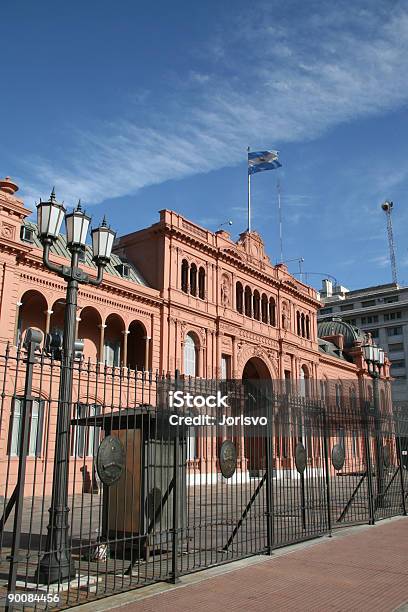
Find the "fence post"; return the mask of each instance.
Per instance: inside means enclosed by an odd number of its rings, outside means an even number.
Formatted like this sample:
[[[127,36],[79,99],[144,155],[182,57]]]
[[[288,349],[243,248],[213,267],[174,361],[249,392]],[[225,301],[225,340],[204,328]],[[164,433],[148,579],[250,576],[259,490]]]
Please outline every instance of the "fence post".
[[[330,482],[330,469],[328,452],[327,429],[327,421],[326,410],[323,406],[323,418],[322,422],[323,430],[323,440],[324,452],[325,472],[326,495],[327,513],[327,519],[328,523],[329,537],[332,537],[332,526],[331,505]]]
[[[402,498],[402,502],[403,516],[407,516],[406,500],[404,499],[406,498],[404,482],[403,468],[402,455],[401,450],[400,437],[397,431],[396,440],[396,448],[398,457],[400,477],[401,494]]]
[[[9,611],[13,610],[13,602],[9,600],[9,596],[15,593],[19,555],[24,499],[24,489],[26,470],[26,461],[28,452],[29,436],[31,420],[33,399],[32,394],[32,387],[33,371],[36,360],[35,352],[42,341],[43,335],[39,330],[29,328],[26,333],[24,346],[27,350],[27,366],[25,380],[24,399],[22,408],[21,421],[18,475],[15,493],[14,520],[9,572],[8,580],[6,610]]]
[[[267,544],[268,554],[271,555],[274,547],[274,512],[273,489],[273,455],[272,451],[273,435],[274,400],[276,399],[272,395],[270,407],[268,411],[269,406],[266,404],[267,429],[266,442],[266,480],[267,526]]]
[[[365,408],[363,415],[363,422],[362,422],[364,430],[365,450],[366,458],[368,498],[369,522],[370,526],[375,524],[375,516],[374,497],[372,477],[372,473],[371,452],[369,422],[367,411]]]
[[[374,415],[375,450],[376,474],[377,487],[376,494],[376,502],[374,507],[374,511],[379,507],[384,507],[384,475],[383,450],[382,427],[382,415],[380,411],[379,384],[379,378],[378,374],[373,377],[373,393]]]
[[[172,540],[172,565],[171,582],[176,584],[179,580],[178,563],[178,539],[179,524],[178,520],[179,504],[178,502],[179,492],[179,425],[178,422],[175,427],[173,454],[173,500],[172,509],[173,517]],[[175,374],[174,389],[176,392],[179,387],[179,372],[176,368]]]

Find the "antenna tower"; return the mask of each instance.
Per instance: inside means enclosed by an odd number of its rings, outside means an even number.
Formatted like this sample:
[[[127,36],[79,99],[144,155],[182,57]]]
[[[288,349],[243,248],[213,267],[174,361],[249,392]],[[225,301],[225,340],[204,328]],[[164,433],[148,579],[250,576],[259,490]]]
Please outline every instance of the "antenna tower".
[[[385,212],[387,221],[387,232],[389,245],[390,259],[392,273],[392,277],[393,283],[397,284],[397,272],[395,252],[391,214],[393,207],[393,201],[385,201],[381,206],[382,210]]]

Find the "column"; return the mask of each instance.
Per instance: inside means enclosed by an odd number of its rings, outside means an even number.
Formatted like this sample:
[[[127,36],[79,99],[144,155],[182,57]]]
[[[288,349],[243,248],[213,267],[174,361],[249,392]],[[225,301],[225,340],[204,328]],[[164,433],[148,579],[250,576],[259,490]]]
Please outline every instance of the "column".
[[[211,378],[209,370],[209,358],[208,354],[209,348],[209,337],[208,330],[206,327],[205,332],[205,351],[204,356],[205,362],[204,377],[207,378]]]
[[[212,330],[211,335],[211,363],[212,369],[211,378],[217,378],[217,366],[216,345],[216,339],[215,341],[216,332]]]
[[[202,378],[206,378],[205,367],[205,352],[206,348],[203,344],[200,348],[200,355],[199,370],[199,374]]]
[[[102,363],[104,362],[104,343],[105,329],[107,326],[106,324],[102,324],[98,326],[101,331],[100,332],[99,356],[99,362]]]
[[[177,320],[174,320],[174,370],[179,369],[184,374],[184,365],[183,360],[179,358],[179,350],[178,352],[179,343],[178,324]],[[181,347],[181,356],[183,353],[183,340],[182,338],[180,343]],[[169,356],[172,349],[170,345]],[[174,376],[174,371],[170,373]]]
[[[51,315],[53,314],[53,310],[49,309],[45,311],[46,317],[45,334],[48,334],[50,331],[50,323]]]
[[[145,359],[144,357],[145,369],[147,370],[151,369],[150,366],[150,356],[151,352],[150,349],[151,345],[150,340],[151,342],[151,336],[144,336],[145,344]]]
[[[14,339],[16,343],[17,344],[19,340],[17,337],[18,331],[18,326],[20,314],[20,309],[23,304],[21,301],[16,302],[16,304],[17,307],[16,310],[15,324],[14,331]]]
[[[231,374],[230,372],[232,380],[237,378],[237,369],[238,371],[237,364],[237,337],[233,335],[232,342],[232,353]]]
[[[221,372],[220,351],[220,335],[221,333],[218,329],[216,332],[216,362],[215,366],[216,378],[220,378],[221,376]]]
[[[129,330],[123,330],[122,333],[124,335],[123,344],[123,354],[122,365],[127,368],[127,362],[128,344],[128,340]]]
[[[79,338],[78,337],[78,333],[79,323],[81,321],[81,317],[80,316],[76,316],[76,320],[75,333],[75,339]]]

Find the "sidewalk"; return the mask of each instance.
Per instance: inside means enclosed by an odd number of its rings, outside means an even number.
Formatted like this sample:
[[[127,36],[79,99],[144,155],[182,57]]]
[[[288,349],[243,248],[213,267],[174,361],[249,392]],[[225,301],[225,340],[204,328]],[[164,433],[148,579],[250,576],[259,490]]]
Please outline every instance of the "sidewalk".
[[[149,593],[148,587],[80,607],[83,611],[92,604],[92,611],[118,609],[122,612],[199,612],[219,610],[248,612],[285,611],[342,611],[375,612],[408,611],[408,571],[408,518],[400,517],[381,522],[374,526],[364,526],[336,531],[333,538],[324,538],[279,550],[271,557],[259,557],[184,577],[179,585],[154,585]]]

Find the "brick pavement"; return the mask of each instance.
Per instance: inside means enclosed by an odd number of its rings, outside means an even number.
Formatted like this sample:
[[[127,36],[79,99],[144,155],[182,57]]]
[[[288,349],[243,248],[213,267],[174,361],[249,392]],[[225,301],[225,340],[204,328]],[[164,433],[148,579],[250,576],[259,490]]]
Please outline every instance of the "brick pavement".
[[[373,527],[353,528],[344,533],[338,531],[333,538],[324,538],[304,547],[292,547],[287,553],[284,549],[265,561],[254,564],[191,584],[184,585],[120,607],[120,612],[199,612],[220,610],[253,612],[275,610],[283,611],[392,612],[408,601],[408,518],[401,518],[379,523]]]

